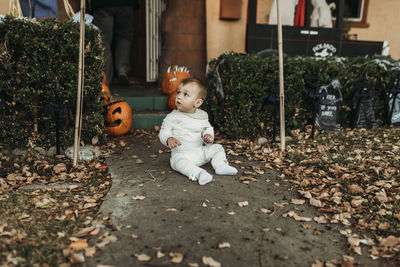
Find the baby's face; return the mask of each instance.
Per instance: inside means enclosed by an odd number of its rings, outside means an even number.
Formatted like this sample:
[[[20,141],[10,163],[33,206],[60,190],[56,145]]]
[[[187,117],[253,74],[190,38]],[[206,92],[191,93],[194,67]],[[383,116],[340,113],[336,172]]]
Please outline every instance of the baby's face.
[[[202,100],[198,98],[199,92],[199,90],[195,83],[190,83],[185,85],[180,84],[177,91],[177,94],[175,102],[177,109],[182,112],[189,113],[194,113],[199,106],[201,105],[202,101]],[[200,103],[198,102],[201,101]]]

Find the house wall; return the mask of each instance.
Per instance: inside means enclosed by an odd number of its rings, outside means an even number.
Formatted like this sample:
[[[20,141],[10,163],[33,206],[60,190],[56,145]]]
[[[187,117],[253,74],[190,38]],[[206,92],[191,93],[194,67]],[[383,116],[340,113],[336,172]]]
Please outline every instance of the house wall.
[[[367,16],[367,23],[369,24],[369,28],[353,28],[350,30],[350,34],[357,34],[358,40],[385,41],[389,41],[390,51],[389,50],[391,56],[396,59],[400,59],[400,35],[398,31],[399,18],[400,2],[399,0],[369,0],[369,4]]]
[[[247,15],[247,10],[248,0],[242,0],[242,15],[240,20],[219,20],[220,5],[220,1],[212,0],[206,0],[206,15],[207,47],[207,60],[218,57],[221,54],[226,51],[245,52],[245,42]],[[398,21],[398,11],[400,8],[400,0],[369,0],[369,5],[367,17],[368,28],[351,28],[350,34],[357,34],[358,40],[381,41],[389,40],[390,50],[390,55],[396,59],[400,59],[400,35],[397,28]],[[257,22],[266,24],[268,20],[268,16],[273,0],[258,0]]]
[[[8,13],[9,5],[9,1],[3,1],[5,0],[1,1],[0,2],[0,14],[6,14]]]

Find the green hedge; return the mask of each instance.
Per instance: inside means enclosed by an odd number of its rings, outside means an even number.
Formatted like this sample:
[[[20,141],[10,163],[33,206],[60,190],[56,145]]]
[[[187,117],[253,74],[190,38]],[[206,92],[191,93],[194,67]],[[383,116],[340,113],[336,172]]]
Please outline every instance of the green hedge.
[[[58,21],[51,19],[39,20],[17,19],[7,16],[0,21],[0,145],[4,147],[17,147],[40,146],[47,147],[55,144],[55,128],[54,111],[59,97],[61,129],[61,140],[64,147],[68,146],[73,144],[74,135],[79,56],[79,24],[71,21]],[[103,49],[98,30],[92,27],[86,26],[85,51],[85,71],[82,141],[89,144],[92,137],[98,135],[100,142],[104,140],[104,130],[102,110],[102,106],[99,102],[99,93],[101,89],[103,61]],[[37,118],[38,132],[33,132],[35,116]],[[59,91],[54,89],[59,85]]]
[[[207,75],[208,83],[208,96],[204,106],[209,113],[210,119],[214,126],[223,134],[231,138],[254,137],[270,134],[273,124],[274,105],[267,99],[270,95],[278,97],[279,79],[279,66],[278,57],[274,55],[269,57],[263,58],[253,54],[240,54],[228,52],[209,62],[209,70]],[[328,84],[335,78],[340,81],[343,98],[343,107],[340,118],[341,124],[347,128],[350,124],[350,109],[353,95],[357,88],[366,87],[375,89],[376,99],[377,116],[382,122],[386,120],[385,105],[386,92],[399,72],[400,63],[390,58],[373,57],[338,58],[318,59],[303,57],[294,57],[284,56],[284,70],[285,110],[286,126],[288,130],[305,126],[312,121],[313,100],[308,96],[310,91],[315,89],[318,84]],[[218,89],[218,71],[223,92],[223,98]],[[368,75],[369,79],[365,83],[364,74]],[[279,119],[279,106],[278,108],[278,121]]]

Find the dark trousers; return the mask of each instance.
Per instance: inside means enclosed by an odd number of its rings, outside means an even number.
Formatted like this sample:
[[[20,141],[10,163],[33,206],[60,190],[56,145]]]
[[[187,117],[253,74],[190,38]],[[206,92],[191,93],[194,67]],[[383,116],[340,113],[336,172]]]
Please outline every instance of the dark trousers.
[[[133,36],[132,30],[133,28],[132,22],[133,16],[133,8],[129,6],[113,6],[109,7],[99,8],[93,11],[94,23],[101,31],[103,37],[103,41],[105,49],[105,66],[104,70],[109,85],[111,81],[114,73],[114,64],[117,74],[126,73],[130,70],[130,53]],[[114,63],[111,48],[114,36],[115,38],[115,52]]]

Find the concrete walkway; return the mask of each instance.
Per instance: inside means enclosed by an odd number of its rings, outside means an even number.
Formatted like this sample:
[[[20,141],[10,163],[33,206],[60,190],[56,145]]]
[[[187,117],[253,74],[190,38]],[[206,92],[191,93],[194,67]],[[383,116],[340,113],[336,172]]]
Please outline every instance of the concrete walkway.
[[[214,181],[204,186],[200,185],[173,171],[169,164],[170,153],[159,143],[156,133],[150,135],[136,131],[132,134],[117,139],[124,146],[117,146],[116,151],[107,161],[113,180],[113,184],[107,198],[101,206],[99,218],[106,216],[113,217],[112,224],[102,229],[102,233],[108,232],[118,240],[98,249],[95,257],[91,258],[86,257],[86,261],[82,266],[110,265],[115,266],[208,266],[246,266],[310,266],[318,260],[325,262],[331,260],[342,261],[346,251],[347,240],[339,233],[340,225],[326,225],[313,222],[297,221],[289,216],[282,215],[292,210],[300,216],[312,218],[319,215],[315,209],[307,204],[299,205],[291,204],[291,200],[300,198],[297,192],[291,190],[289,183],[277,177],[275,173],[265,169],[264,175],[254,173],[252,166],[264,167],[257,162],[248,160],[243,157],[228,157],[229,161],[240,170],[237,176],[222,176],[214,175]],[[378,262],[370,260],[367,256],[356,257],[357,261],[365,266],[377,266]],[[239,178],[245,176],[252,176],[257,180],[242,184]],[[99,235],[88,240],[91,245],[99,243]],[[212,172],[211,166],[206,164],[205,169]]]

